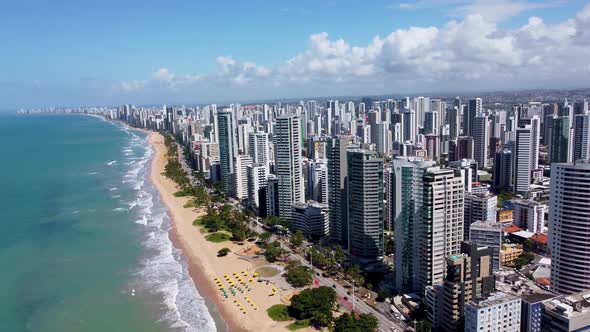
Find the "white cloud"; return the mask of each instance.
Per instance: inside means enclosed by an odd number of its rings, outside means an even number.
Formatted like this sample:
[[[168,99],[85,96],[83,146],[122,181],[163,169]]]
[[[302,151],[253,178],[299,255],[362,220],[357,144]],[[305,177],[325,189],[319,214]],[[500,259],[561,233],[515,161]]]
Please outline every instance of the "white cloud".
[[[306,49],[293,56],[281,65],[271,68],[251,62],[243,62],[228,56],[220,56],[216,59],[219,69],[217,73],[206,75],[176,75],[166,68],[157,69],[148,80],[123,82],[120,89],[129,93],[153,86],[175,89],[185,88],[201,92],[208,97],[214,89],[220,96],[235,97],[226,94],[244,94],[252,98],[291,96],[301,94],[329,94],[376,93],[417,90],[442,91],[469,89],[476,87],[485,89],[508,88],[551,87],[585,85],[588,67],[587,60],[590,56],[590,4],[574,17],[555,24],[548,24],[540,17],[532,17],[522,26],[509,30],[502,29],[487,16],[479,14],[467,14],[462,20],[452,20],[442,26],[414,27],[396,30],[385,36],[376,36],[364,46],[354,46],[342,39],[333,39],[325,32],[310,35]],[[498,9],[495,15],[503,11],[505,16],[537,5],[517,1],[518,6],[505,11]],[[481,0],[465,7],[465,11],[485,10],[490,2]],[[508,4],[502,0],[501,5]]]

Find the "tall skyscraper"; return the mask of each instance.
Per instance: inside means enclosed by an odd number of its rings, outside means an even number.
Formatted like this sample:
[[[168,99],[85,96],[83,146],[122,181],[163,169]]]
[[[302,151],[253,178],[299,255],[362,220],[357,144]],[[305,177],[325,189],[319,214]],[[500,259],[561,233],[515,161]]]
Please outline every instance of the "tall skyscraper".
[[[449,139],[452,140],[456,139],[457,137],[461,135],[461,118],[460,109],[457,107],[453,107],[448,110],[448,114],[449,132]]]
[[[570,129],[569,125],[570,121],[569,117],[558,117],[556,116],[551,119],[552,124],[551,125],[551,139],[549,143],[549,163],[566,163],[570,161],[569,155],[570,153],[569,149],[570,145]]]
[[[239,200],[246,199],[248,196],[248,167],[252,165],[252,158],[248,155],[239,155],[235,157],[234,167],[235,166],[234,172],[232,174],[231,179],[232,184],[231,195]]]
[[[475,123],[475,117],[483,112],[482,98],[477,98],[475,99],[469,100],[467,110],[467,114],[463,114],[463,136],[474,136],[475,132],[474,121]]]
[[[513,146],[511,142],[510,144],[505,144],[500,151],[496,153],[494,164],[494,173],[493,179],[494,183],[494,187],[500,190],[512,190],[513,166],[513,159],[512,148]]]
[[[347,248],[348,244],[348,199],[346,189],[346,178],[348,173],[347,152],[347,147],[352,139],[347,136],[342,136],[329,139],[327,143],[328,175],[328,196],[330,211],[330,237],[333,242],[340,243],[343,247]]]
[[[423,227],[421,227],[423,207],[423,175],[427,168],[434,165],[430,162],[425,162],[418,159],[410,161],[406,158],[398,157],[392,161],[391,170],[389,174],[389,196],[388,204],[392,205],[389,213],[393,224],[395,237],[395,288],[403,292],[411,292],[419,289],[421,285],[416,277],[419,267],[419,258],[416,254],[419,250]]]
[[[250,132],[248,138],[249,143],[248,148],[249,154],[252,158],[253,163],[258,164],[268,164],[270,160],[270,149],[269,145],[268,133],[262,132]]]
[[[483,168],[487,168],[489,165],[488,159],[490,139],[490,129],[488,117],[485,115],[481,114],[474,117],[474,130],[473,134],[474,138],[474,158],[478,163],[479,167]]]
[[[358,149],[347,151],[348,167],[348,175],[347,179],[348,187],[348,222],[350,229],[349,247],[351,254],[361,261],[361,265],[381,260],[384,254],[384,240],[383,173],[383,160],[373,151]]]
[[[444,271],[444,257],[459,253],[463,239],[464,220],[463,216],[464,208],[464,192],[463,179],[459,176],[455,176],[454,170],[433,168],[427,171],[423,176],[424,212],[422,213],[421,230],[422,235],[420,249],[418,253],[420,261],[420,268],[417,276],[421,283],[420,291],[424,291],[425,287],[442,282]]]
[[[278,183],[278,197],[279,217],[291,220],[292,206],[295,203],[303,203],[304,199],[302,175],[301,143],[300,128],[300,120],[298,116],[293,115],[277,116],[276,123],[275,143],[276,155],[276,172]]]
[[[575,116],[574,124],[573,143],[573,156],[572,161],[576,161],[582,159],[590,159],[590,114],[581,114]]]
[[[250,164],[248,167],[248,197],[249,203],[251,207],[256,208],[260,207],[259,193],[261,189],[266,188],[267,184],[267,179],[269,174],[268,165],[262,164]]]
[[[533,160],[535,156],[539,156],[537,151],[536,155],[533,151],[535,141],[538,141],[538,137],[535,137],[535,133],[531,125],[530,125],[516,129],[516,139],[514,153],[514,164],[513,162],[514,169],[513,173],[514,177],[514,192],[523,194],[527,194],[529,190],[531,182],[531,173],[534,165],[538,165],[538,160]]]
[[[590,171],[590,162],[585,161],[572,164],[553,164],[550,191],[549,220],[549,242],[552,260],[551,271],[551,288],[558,293],[569,294],[590,289],[590,230]]]
[[[219,149],[220,173],[222,188],[226,194],[230,194],[232,186],[231,184],[232,174],[235,168],[234,164],[237,153],[237,149],[235,129],[235,123],[232,110],[230,109],[225,109],[218,112],[217,122],[219,131],[218,135],[219,139]]]

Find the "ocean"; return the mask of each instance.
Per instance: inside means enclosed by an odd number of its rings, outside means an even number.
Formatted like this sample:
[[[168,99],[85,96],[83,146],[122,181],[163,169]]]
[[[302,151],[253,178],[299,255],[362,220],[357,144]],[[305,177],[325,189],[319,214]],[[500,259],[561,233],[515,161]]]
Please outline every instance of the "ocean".
[[[147,179],[153,152],[146,140],[146,134],[99,118],[81,115],[43,115],[21,116],[0,114],[0,331],[20,332],[25,331],[61,332],[78,331],[216,331],[216,325],[203,299],[199,294],[188,274],[186,261],[179,250],[173,247],[168,235],[171,226],[169,217],[154,187]]]

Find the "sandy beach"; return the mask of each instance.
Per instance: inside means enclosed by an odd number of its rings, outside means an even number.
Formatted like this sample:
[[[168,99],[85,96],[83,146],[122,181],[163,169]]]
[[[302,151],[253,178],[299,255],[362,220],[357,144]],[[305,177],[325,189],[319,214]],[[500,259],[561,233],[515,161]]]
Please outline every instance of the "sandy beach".
[[[188,259],[190,273],[193,280],[198,287],[200,294],[213,304],[225,323],[228,331],[287,331],[286,326],[291,322],[276,322],[269,318],[266,311],[272,305],[281,303],[281,296],[285,295],[280,288],[265,282],[257,282],[257,278],[253,278],[253,274],[256,267],[247,257],[239,255],[248,247],[253,245],[248,243],[243,246],[228,241],[221,243],[215,243],[207,241],[200,228],[193,225],[193,221],[203,215],[203,210],[182,207],[190,200],[185,197],[176,197],[172,194],[178,191],[177,185],[163,175],[164,168],[167,162],[164,138],[158,133],[150,132],[148,139],[149,143],[153,146],[155,153],[152,161],[150,179],[159,192],[163,203],[167,206],[173,225],[173,231],[171,237],[175,245],[180,248]],[[239,284],[240,279],[245,282],[247,287],[240,285],[243,292],[236,290],[235,295],[230,293],[228,280],[224,276],[228,275],[234,283]],[[231,249],[231,253],[224,257],[217,257],[218,250],[226,247]],[[228,299],[223,295],[215,279],[217,277],[228,295]],[[279,290],[275,296],[269,296],[274,286]],[[239,277],[233,274],[237,273]]]

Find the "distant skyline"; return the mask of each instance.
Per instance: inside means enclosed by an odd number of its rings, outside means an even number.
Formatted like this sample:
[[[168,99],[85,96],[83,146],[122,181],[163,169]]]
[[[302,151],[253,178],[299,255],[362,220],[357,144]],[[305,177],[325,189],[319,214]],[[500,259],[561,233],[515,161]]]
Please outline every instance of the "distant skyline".
[[[204,103],[218,101],[271,99],[333,95],[413,94],[428,91],[443,93],[498,90],[589,87],[586,81],[590,71],[590,6],[587,1],[566,0],[544,1],[474,0],[362,1],[358,0],[252,1],[197,2],[193,1],[87,1],[83,3],[68,0],[59,2],[25,1],[0,4],[0,109],[47,106],[185,103]]]

